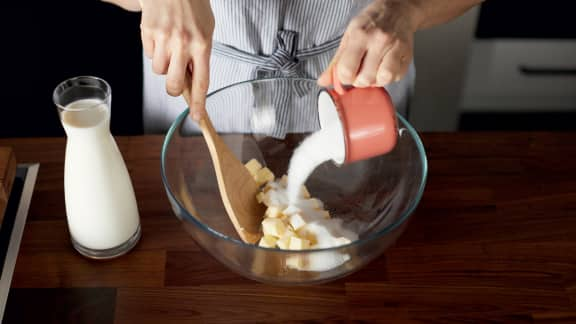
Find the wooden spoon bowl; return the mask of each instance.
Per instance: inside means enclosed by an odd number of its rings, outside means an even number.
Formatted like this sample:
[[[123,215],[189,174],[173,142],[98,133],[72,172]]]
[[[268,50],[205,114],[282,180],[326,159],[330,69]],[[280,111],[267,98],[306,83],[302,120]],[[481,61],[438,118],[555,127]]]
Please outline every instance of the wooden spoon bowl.
[[[211,121],[207,113],[204,113],[202,118],[199,121],[199,125],[209,150],[217,178],[218,185],[224,206],[233,225],[239,236],[244,242],[253,244],[257,243],[261,236],[260,226],[266,207],[257,201],[256,196],[260,188],[252,176],[240,160],[235,155],[225,143],[215,130]],[[190,90],[190,78],[188,75],[185,89],[183,95],[190,108],[192,101]]]

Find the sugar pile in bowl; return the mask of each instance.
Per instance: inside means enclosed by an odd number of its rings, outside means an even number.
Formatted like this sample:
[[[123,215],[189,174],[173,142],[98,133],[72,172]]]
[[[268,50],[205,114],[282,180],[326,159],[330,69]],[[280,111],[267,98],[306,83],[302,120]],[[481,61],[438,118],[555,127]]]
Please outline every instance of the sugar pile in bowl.
[[[354,232],[345,228],[341,219],[332,218],[320,200],[311,196],[306,187],[302,185],[295,198],[289,199],[287,188],[288,178],[285,174],[280,180],[275,178],[274,174],[267,168],[263,167],[257,160],[251,159],[246,166],[255,179],[262,187],[261,191],[257,196],[257,200],[267,206],[266,212],[262,221],[262,228],[263,236],[257,245],[268,248],[277,248],[285,250],[300,250],[329,248],[344,245],[358,239],[358,235]],[[326,271],[338,266],[349,259],[348,255],[337,253],[325,253],[315,257],[301,258],[295,257],[287,260],[287,266],[293,269],[309,271]]]

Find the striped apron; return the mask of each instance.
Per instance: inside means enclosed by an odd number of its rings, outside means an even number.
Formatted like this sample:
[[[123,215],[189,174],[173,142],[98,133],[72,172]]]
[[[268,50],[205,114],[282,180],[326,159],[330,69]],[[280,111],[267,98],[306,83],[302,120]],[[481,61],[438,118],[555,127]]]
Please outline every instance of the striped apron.
[[[214,43],[210,63],[210,84],[209,93],[231,84],[246,80],[276,77],[295,77],[316,79],[328,65],[338,46],[342,35],[351,19],[363,9],[371,0],[211,0],[216,23],[213,39]],[[269,99],[270,93],[278,93],[278,90],[261,88],[252,90],[251,98],[239,98],[247,93],[239,91],[234,98],[222,98],[222,113],[210,112],[215,126],[219,131],[254,131],[254,125],[250,123],[250,118],[240,117],[251,113],[236,110],[247,105],[260,106],[267,100],[275,101],[284,100],[281,120],[292,120],[282,128],[275,127],[271,135],[281,138],[287,132],[309,131],[317,126],[316,118],[311,119],[305,116],[313,114],[317,115],[314,107],[306,107],[310,114],[303,114],[298,118],[289,115],[290,106],[298,103],[277,96]],[[153,74],[150,60],[144,57],[144,95],[143,100],[144,129],[146,133],[165,133],[173,121],[187,106],[182,97],[170,97],[165,90],[165,77]],[[405,111],[408,98],[412,91],[415,75],[415,67],[411,64],[407,77],[386,87],[400,113]],[[299,96],[310,95],[305,87],[292,90]],[[230,118],[230,109],[234,109],[235,118]],[[309,102],[300,99],[300,103]]]

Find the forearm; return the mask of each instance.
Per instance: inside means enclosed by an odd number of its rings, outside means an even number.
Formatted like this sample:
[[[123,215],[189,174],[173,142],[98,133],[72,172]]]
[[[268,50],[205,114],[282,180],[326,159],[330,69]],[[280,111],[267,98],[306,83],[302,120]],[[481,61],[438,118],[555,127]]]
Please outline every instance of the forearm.
[[[461,15],[474,6],[479,4],[484,0],[409,0],[413,2],[416,12],[417,29],[419,30],[428,28],[445,23]]]
[[[103,0],[101,1],[111,3],[129,11],[141,11],[141,8],[139,0]]]

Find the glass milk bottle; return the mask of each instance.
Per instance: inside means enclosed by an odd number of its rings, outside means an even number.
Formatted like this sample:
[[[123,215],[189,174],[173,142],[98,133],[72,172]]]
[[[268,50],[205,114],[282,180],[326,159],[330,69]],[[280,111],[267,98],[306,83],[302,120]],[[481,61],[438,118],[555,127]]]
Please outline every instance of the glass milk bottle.
[[[64,177],[65,201],[68,226],[74,248],[84,256],[96,259],[106,259],[120,256],[134,247],[140,238],[141,233],[138,210],[134,192],[129,174],[117,145],[110,132],[111,90],[107,82],[95,77],[83,76],[66,80],[56,87],[52,96],[67,136]]]

